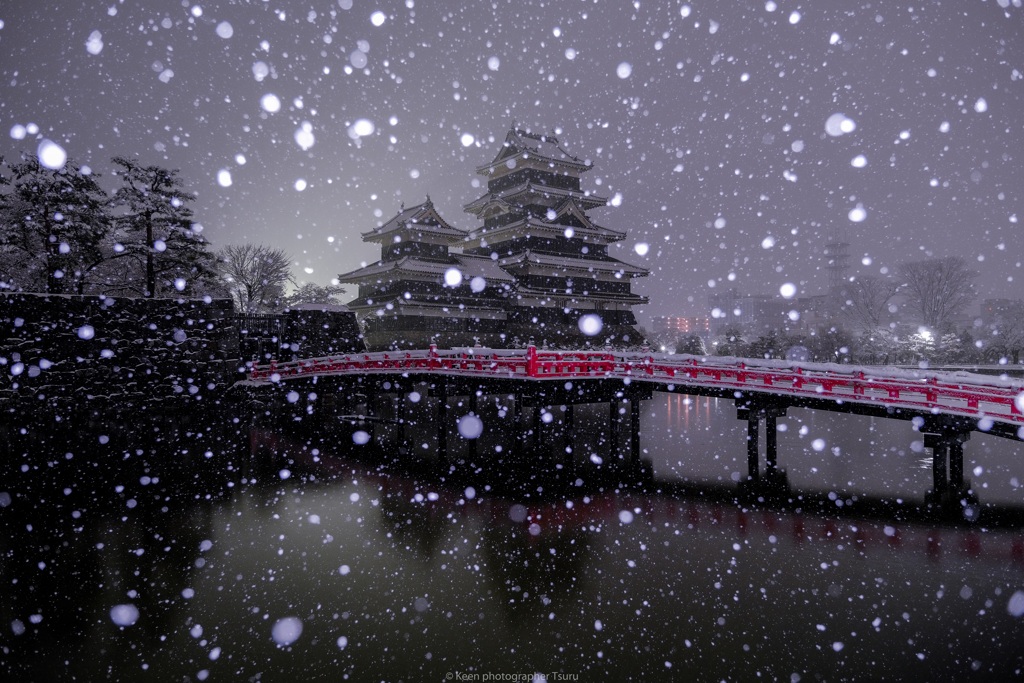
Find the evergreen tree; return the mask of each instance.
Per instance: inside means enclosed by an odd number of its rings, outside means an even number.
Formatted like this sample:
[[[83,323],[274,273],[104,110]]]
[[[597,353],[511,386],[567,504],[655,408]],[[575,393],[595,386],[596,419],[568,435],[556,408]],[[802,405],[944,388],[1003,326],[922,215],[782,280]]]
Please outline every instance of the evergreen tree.
[[[70,159],[59,169],[45,168],[35,155],[23,154],[21,162],[11,167],[11,178],[3,181],[12,187],[0,203],[0,278],[9,289],[54,293],[84,293],[90,273],[106,259],[103,246],[111,231],[107,196],[91,174],[85,173]]]
[[[163,294],[193,293],[204,290],[216,276],[214,255],[209,251],[209,243],[201,234],[202,227],[192,221],[193,214],[189,205],[196,197],[186,190],[176,171],[156,166],[143,166],[136,158],[114,157],[115,175],[122,181],[113,198],[113,204],[120,211],[116,216],[121,249],[138,265],[140,274],[131,276],[133,289],[148,298]]]

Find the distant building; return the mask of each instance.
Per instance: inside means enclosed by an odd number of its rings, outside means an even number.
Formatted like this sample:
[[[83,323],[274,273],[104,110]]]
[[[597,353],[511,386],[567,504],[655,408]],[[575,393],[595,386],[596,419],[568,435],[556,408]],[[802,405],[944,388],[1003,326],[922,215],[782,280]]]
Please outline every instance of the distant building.
[[[782,330],[793,325],[794,321],[790,316],[790,312],[797,309],[793,301],[767,295],[741,295],[734,287],[726,291],[709,295],[708,304],[711,311],[713,333],[718,334],[731,327],[741,327],[747,334],[758,335],[774,330]]]
[[[655,316],[652,321],[652,332],[657,335],[673,335],[694,334],[705,336],[710,334],[712,319],[706,316]]]
[[[631,291],[631,279],[648,275],[648,270],[619,261],[608,254],[608,245],[625,239],[625,234],[596,224],[586,213],[608,201],[581,189],[580,175],[593,167],[566,152],[555,137],[534,134],[513,126],[493,161],[476,170],[488,179],[487,193],[464,207],[484,224],[468,233],[445,223],[430,202],[401,212],[379,228],[363,234],[363,240],[381,243],[381,261],[338,277],[340,281],[359,285],[358,298],[349,304],[363,322],[369,348],[481,345],[496,347],[514,347],[532,343],[562,347],[611,346],[624,347],[642,344],[632,307],[649,301]]]

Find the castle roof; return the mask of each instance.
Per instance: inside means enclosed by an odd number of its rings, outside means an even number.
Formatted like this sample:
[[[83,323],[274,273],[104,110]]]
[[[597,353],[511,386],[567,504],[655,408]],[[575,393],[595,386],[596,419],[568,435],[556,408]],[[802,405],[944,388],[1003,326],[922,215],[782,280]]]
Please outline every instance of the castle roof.
[[[461,240],[466,236],[465,232],[450,225],[439,215],[429,197],[424,203],[407,209],[403,209],[383,225],[361,235],[364,242],[383,242],[393,240],[395,236],[401,236],[404,241],[427,241],[447,243],[453,243]]]
[[[582,161],[564,149],[554,134],[537,134],[513,125],[497,155],[491,163],[477,168],[477,172],[484,175],[490,175],[495,167],[506,165],[512,159],[530,157],[548,162],[556,166],[568,167],[578,173],[592,169],[592,164]]]

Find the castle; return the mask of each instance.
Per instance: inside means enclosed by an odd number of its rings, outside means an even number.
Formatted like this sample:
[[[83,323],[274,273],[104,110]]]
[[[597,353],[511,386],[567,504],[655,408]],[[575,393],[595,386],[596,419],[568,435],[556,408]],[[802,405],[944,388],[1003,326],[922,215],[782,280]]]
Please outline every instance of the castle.
[[[494,159],[476,170],[487,179],[487,192],[463,208],[483,224],[467,232],[454,227],[440,216],[431,201],[401,211],[378,228],[362,234],[363,241],[381,244],[381,260],[338,277],[339,281],[358,285],[358,297],[348,304],[361,320],[368,349],[475,346],[514,348],[530,344],[566,348],[626,348],[643,344],[632,308],[648,301],[631,291],[632,279],[649,275],[649,270],[622,262],[608,254],[608,245],[625,239],[626,234],[599,225],[590,219],[588,211],[606,205],[608,200],[581,189],[581,175],[593,166],[573,156],[552,135],[538,135],[513,125]]]

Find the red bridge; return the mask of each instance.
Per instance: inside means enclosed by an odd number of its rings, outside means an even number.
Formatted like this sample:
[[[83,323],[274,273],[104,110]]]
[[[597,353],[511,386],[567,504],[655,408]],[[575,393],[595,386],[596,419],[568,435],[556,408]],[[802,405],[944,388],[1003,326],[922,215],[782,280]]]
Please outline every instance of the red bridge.
[[[704,393],[710,389],[745,395],[762,395],[901,409],[919,414],[955,416],[977,420],[977,428],[987,432],[996,426],[1009,437],[1017,427],[1015,436],[1024,440],[1024,381],[960,372],[913,371],[888,367],[866,367],[781,361],[602,351],[543,351],[531,346],[523,350],[466,349],[383,352],[333,356],[253,366],[250,379],[257,382],[278,382],[318,376],[390,374],[424,374],[532,381],[607,379],[653,383],[678,393]]]

